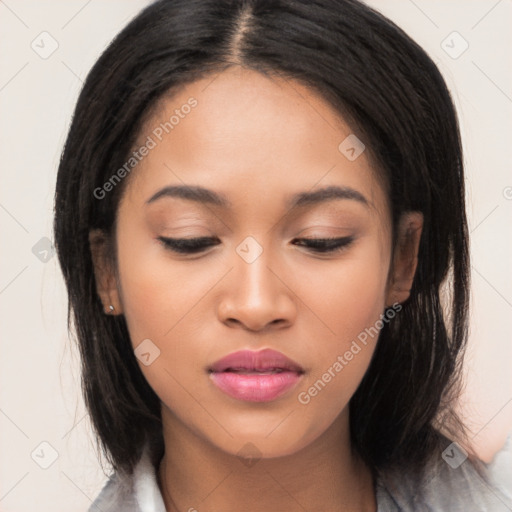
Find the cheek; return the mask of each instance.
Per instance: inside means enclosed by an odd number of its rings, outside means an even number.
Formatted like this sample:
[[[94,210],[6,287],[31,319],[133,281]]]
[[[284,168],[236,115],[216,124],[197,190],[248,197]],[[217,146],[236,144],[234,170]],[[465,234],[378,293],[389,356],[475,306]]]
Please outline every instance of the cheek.
[[[375,322],[383,311],[385,306],[387,273],[389,261],[379,249],[378,241],[369,237],[357,248],[336,260],[315,263],[308,268],[301,269],[301,281],[296,283],[305,302],[324,324],[324,331],[335,344],[341,344],[340,348],[367,327]]]
[[[118,244],[119,275],[121,284],[121,301],[133,344],[137,345],[144,338],[156,339],[159,344],[170,338],[186,324],[190,325],[191,314],[195,306],[222,275],[224,269],[219,269],[219,276],[197,263],[172,261],[160,244],[150,238],[143,244],[134,249],[127,250],[123,238],[119,237]]]
[[[137,355],[137,346],[145,347],[144,352],[159,355],[146,366],[141,359],[139,365],[142,372],[150,385],[163,402],[173,409],[180,410],[189,405],[189,395],[185,392],[181,392],[181,385],[185,385],[189,392],[196,393],[196,381],[190,380],[189,375],[203,373],[204,360],[196,355],[202,351],[197,335],[205,321],[205,311],[201,307],[201,301],[226,270],[222,268],[216,273],[210,268],[208,272],[200,265],[195,265],[193,269],[185,262],[171,261],[163,248],[151,239],[134,249],[127,250],[123,238],[118,239],[118,264],[121,287],[121,301],[132,345]]]
[[[308,378],[301,390],[305,393],[299,401],[304,404],[311,402],[313,407],[332,411],[333,415],[345,405],[356,390],[368,367],[382,326],[381,317],[385,309],[386,281],[389,260],[383,257],[377,245],[369,240],[354,253],[347,253],[347,257],[334,263],[324,263],[324,272],[315,271],[309,274],[309,287],[301,287],[305,302],[318,318],[313,319],[316,327],[310,331],[312,342],[308,343],[308,349],[314,365]]]

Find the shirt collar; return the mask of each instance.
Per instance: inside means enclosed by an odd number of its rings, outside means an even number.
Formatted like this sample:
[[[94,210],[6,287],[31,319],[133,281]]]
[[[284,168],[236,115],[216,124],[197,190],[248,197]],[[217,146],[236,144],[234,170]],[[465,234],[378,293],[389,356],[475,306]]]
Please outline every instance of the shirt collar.
[[[133,487],[135,496],[135,500],[140,508],[140,512],[166,512],[163,498],[158,485],[156,470],[150,459],[148,447],[146,446],[140,459],[134,469],[133,476]]]

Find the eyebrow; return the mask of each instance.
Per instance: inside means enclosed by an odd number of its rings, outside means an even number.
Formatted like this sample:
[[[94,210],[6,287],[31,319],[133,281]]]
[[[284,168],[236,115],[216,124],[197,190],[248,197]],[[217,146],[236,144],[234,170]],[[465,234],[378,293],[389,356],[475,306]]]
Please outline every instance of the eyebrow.
[[[370,208],[370,204],[363,194],[352,188],[343,186],[342,187],[332,185],[313,191],[308,191],[297,193],[288,198],[285,205],[287,209],[291,209],[318,204],[332,200],[354,200]],[[164,187],[151,196],[145,203],[150,204],[164,197],[170,197],[184,199],[223,208],[232,208],[232,204],[224,194],[200,186],[190,185],[174,185]]]

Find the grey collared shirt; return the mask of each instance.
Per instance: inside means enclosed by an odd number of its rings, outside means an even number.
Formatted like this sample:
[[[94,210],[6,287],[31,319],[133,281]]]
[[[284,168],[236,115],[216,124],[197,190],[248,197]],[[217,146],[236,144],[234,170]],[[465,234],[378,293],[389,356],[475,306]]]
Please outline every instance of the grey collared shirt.
[[[376,481],[376,498],[379,512],[512,512],[512,433],[508,438],[502,450],[496,454],[492,462],[485,467],[488,482],[484,481],[468,460],[461,462],[454,459],[454,454],[449,452],[432,467],[421,498],[417,491],[419,485],[406,473],[379,477]],[[116,473],[108,480],[87,512],[166,512],[162,496],[157,482],[156,471],[145,451],[130,478],[121,479]],[[188,511],[194,512],[194,503]],[[199,512],[201,508],[197,503],[196,507]]]

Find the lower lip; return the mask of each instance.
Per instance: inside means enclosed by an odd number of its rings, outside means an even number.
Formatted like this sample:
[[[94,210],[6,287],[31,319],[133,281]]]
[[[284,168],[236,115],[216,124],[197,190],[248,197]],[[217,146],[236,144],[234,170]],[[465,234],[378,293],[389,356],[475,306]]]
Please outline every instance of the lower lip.
[[[292,388],[299,382],[301,375],[295,372],[289,371],[284,371],[279,373],[269,374],[257,374],[259,373],[248,374],[229,372],[211,372],[210,376],[214,384],[223,392],[232,397],[240,400],[256,402],[265,402],[273,400],[281,396]]]

